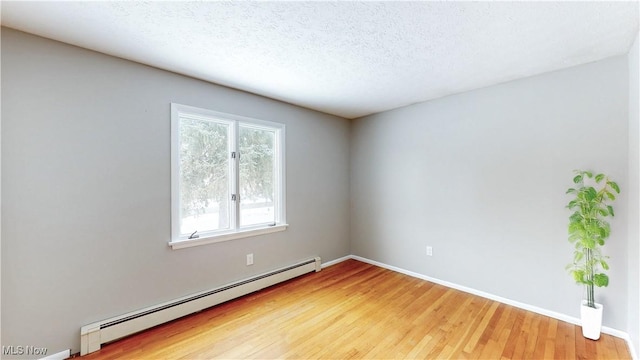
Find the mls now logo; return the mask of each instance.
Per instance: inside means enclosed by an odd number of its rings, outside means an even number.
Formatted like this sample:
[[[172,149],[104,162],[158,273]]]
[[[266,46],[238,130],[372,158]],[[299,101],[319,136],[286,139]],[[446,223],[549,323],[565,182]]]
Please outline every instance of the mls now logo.
[[[45,356],[48,350],[47,348],[31,346],[16,346],[13,345],[9,346],[2,346],[2,355],[19,355],[40,356]]]

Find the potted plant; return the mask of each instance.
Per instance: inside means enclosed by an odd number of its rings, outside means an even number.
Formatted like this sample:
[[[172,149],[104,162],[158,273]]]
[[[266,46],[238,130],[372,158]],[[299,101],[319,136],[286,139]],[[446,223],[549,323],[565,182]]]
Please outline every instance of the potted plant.
[[[575,245],[573,262],[567,266],[569,272],[577,283],[586,286],[586,299],[582,301],[581,310],[582,331],[584,337],[595,340],[599,339],[602,319],[603,305],[595,302],[594,295],[594,286],[605,287],[609,284],[609,277],[602,271],[610,269],[607,261],[608,257],[602,254],[601,249],[610,234],[610,224],[606,221],[609,216],[614,217],[614,209],[610,204],[620,192],[619,186],[603,174],[594,175],[589,171],[576,170],[573,180],[575,187],[569,188],[566,192],[574,197],[566,206],[573,212],[569,218],[568,237],[569,242]]]

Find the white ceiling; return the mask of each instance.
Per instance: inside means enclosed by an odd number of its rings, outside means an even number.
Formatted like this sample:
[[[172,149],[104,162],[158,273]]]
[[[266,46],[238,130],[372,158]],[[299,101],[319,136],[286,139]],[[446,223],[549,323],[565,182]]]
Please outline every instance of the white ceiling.
[[[282,2],[21,2],[1,1],[2,25],[123,58],[347,118],[354,118],[456,93],[627,53],[638,30],[638,2]]]

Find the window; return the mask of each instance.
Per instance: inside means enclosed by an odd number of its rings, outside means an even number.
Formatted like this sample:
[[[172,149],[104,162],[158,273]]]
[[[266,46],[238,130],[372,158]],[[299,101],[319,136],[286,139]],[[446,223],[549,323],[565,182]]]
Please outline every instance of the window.
[[[254,119],[176,104],[171,104],[172,237],[170,244],[174,249],[285,230],[287,226],[285,219],[284,144],[284,124]]]

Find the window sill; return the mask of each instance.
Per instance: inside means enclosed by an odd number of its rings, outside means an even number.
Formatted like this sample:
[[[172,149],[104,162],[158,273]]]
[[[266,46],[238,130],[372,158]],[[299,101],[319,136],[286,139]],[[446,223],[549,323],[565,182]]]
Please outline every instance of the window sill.
[[[288,224],[278,224],[280,225],[266,227],[255,229],[241,230],[236,232],[201,238],[193,239],[178,240],[169,242],[169,246],[174,250],[179,249],[215,243],[237,239],[284,231],[288,226]]]

